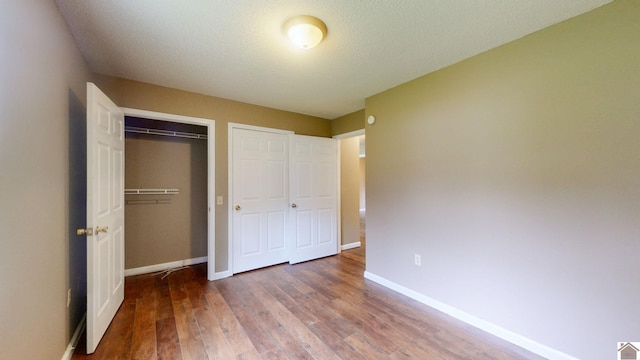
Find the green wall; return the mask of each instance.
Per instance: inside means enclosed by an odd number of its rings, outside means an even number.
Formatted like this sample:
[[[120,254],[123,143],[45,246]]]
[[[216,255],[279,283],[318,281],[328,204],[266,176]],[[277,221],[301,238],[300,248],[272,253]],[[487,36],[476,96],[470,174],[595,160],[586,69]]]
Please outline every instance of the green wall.
[[[345,115],[331,121],[331,127],[332,135],[339,135],[355,131],[364,129],[365,124],[364,109]]]
[[[640,1],[618,0],[608,5],[366,99],[365,115],[376,115],[376,125],[367,125],[367,272],[373,274],[555,350],[582,359],[614,358],[616,342],[638,337],[640,325],[635,315],[640,287]],[[422,254],[422,266],[413,265],[414,254]]]

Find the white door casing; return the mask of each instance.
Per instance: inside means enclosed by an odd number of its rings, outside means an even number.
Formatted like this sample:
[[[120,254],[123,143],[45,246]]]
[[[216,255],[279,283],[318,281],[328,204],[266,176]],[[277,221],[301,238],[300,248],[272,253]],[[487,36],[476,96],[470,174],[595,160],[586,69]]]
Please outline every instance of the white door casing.
[[[87,235],[87,353],[93,353],[124,299],[124,112],[92,83],[87,83],[87,227],[93,231],[93,235]]]
[[[290,178],[289,182],[291,207],[290,208],[290,263],[297,263],[336,254],[338,250],[337,208],[338,203],[337,190],[338,186],[337,159],[337,143],[335,139],[295,135],[290,135]]]
[[[288,134],[257,131],[239,128],[232,128],[231,176],[233,182],[231,199],[232,225],[232,265],[233,273],[241,272],[289,261],[287,245],[288,204]]]

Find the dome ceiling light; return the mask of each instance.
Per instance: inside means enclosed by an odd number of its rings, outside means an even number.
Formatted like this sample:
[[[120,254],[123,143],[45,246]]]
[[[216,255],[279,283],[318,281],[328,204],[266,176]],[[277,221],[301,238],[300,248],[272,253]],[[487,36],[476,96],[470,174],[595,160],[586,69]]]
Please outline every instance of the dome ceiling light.
[[[291,41],[298,47],[305,49],[309,49],[314,47],[319,44],[327,33],[327,26],[323,21],[315,17],[307,15],[299,15],[287,20],[284,26],[285,32]]]

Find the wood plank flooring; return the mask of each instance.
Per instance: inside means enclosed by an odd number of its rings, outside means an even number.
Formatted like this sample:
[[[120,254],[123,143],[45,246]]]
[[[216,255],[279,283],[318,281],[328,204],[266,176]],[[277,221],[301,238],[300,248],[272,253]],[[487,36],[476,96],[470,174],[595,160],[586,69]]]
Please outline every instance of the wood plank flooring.
[[[295,265],[279,265],[212,282],[206,281],[206,264],[198,265],[173,273],[163,280],[159,276],[143,275],[126,278],[125,300],[95,353],[90,356],[86,356],[83,337],[72,359],[357,359],[542,359],[537,356],[494,337],[363,278],[364,247],[345,251],[340,255]]]

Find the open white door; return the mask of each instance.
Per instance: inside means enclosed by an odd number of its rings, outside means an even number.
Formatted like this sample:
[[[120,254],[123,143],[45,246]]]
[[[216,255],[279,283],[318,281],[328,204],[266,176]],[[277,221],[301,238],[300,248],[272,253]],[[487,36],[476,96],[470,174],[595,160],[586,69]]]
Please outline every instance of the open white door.
[[[291,206],[290,211],[290,242],[291,246],[290,263],[296,263],[336,254],[338,250],[337,237],[337,143],[335,139],[295,135],[290,135],[290,178],[289,182]]]
[[[93,353],[124,299],[124,115],[122,110],[118,107],[92,83],[87,83],[87,227],[85,231],[87,235],[87,353]]]

